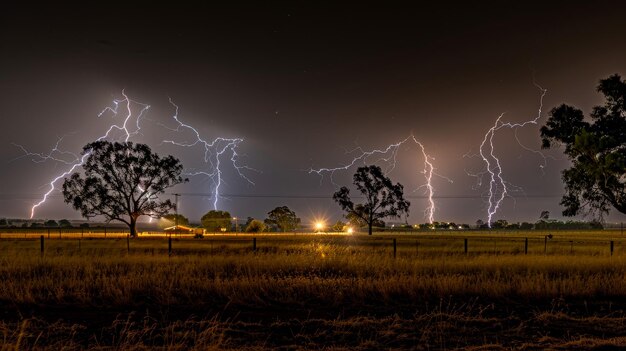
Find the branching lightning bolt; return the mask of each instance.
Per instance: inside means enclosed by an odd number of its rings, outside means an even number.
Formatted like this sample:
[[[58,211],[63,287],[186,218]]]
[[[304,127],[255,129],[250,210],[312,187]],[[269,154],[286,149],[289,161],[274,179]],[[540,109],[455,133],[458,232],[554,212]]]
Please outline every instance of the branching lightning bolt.
[[[527,147],[521,143],[517,135],[517,130],[528,125],[537,125],[538,121],[542,116],[543,101],[547,91],[536,83],[533,84],[541,91],[538,112],[535,118],[521,123],[503,122],[502,120],[504,113],[500,114],[493,124],[487,131],[484,136],[479,148],[479,155],[485,165],[486,171],[482,174],[487,174],[489,179],[488,195],[487,224],[490,228],[493,217],[497,212],[503,201],[507,196],[511,185],[507,183],[503,177],[503,172],[500,160],[495,152],[494,137],[498,131],[504,128],[514,129],[515,133],[515,139],[522,148],[541,156],[543,162],[539,167],[544,170],[547,160],[546,156],[539,151]],[[469,174],[478,178],[478,185],[480,188],[481,182],[481,174]],[[468,157],[467,153],[464,157]]]
[[[90,154],[90,151],[85,152],[82,156],[69,152],[59,150],[59,146],[63,138],[60,138],[50,152],[46,154],[29,152],[23,145],[13,144],[20,148],[24,153],[23,157],[31,157],[34,162],[56,161],[71,167],[51,180],[48,184],[48,189],[44,194],[40,200],[31,207],[30,219],[34,218],[35,210],[46,202],[49,196],[55,191],[57,183],[62,179],[73,173],[78,167],[82,166]],[[97,115],[100,117],[107,113],[112,113],[113,116],[117,116],[119,111],[120,104],[125,105],[127,113],[121,124],[112,124],[103,135],[96,139],[98,141],[112,138],[115,131],[122,132],[121,140],[128,141],[130,137],[140,134],[140,123],[144,114],[150,106],[130,99],[122,89],[123,99],[117,99],[113,101],[113,105],[105,108]],[[133,103],[141,107],[139,112],[135,118],[132,109]],[[75,157],[69,161],[60,157],[69,155]],[[130,125],[134,117],[134,130]]]
[[[425,187],[428,200],[428,205],[425,211],[425,215],[428,219],[429,223],[433,223],[436,209],[434,198],[435,189],[432,184],[434,175],[451,182],[453,181],[435,172],[436,169],[433,164],[434,158],[427,153],[423,144],[412,135],[400,141],[389,145],[383,149],[377,149],[366,151],[359,147],[347,152],[347,154],[357,154],[350,162],[334,168],[321,168],[317,169],[311,168],[308,170],[308,174],[315,173],[321,176],[320,182],[322,182],[324,175],[328,174],[333,185],[338,186],[333,179],[335,172],[347,170],[359,163],[365,164],[367,162],[378,163],[382,162],[387,164],[386,173],[391,172],[396,167],[397,157],[400,147],[404,144],[413,142],[420,148],[423,159],[424,165],[422,173],[425,177],[426,183],[415,190]],[[378,157],[378,159],[371,160],[372,157]]]
[[[252,185],[256,184],[245,175],[245,171],[250,171],[259,172],[258,170],[239,164],[237,148],[244,140],[243,138],[230,138],[218,137],[209,142],[202,137],[197,129],[192,126],[181,121],[179,117],[179,106],[174,103],[170,97],[169,101],[174,107],[175,111],[172,117],[177,125],[174,129],[163,125],[162,126],[173,131],[178,132],[185,130],[191,131],[193,136],[193,140],[189,142],[179,142],[171,140],[165,140],[162,142],[183,147],[193,147],[200,146],[204,151],[204,161],[210,168],[204,171],[188,171],[185,175],[194,176],[203,175],[209,177],[213,183],[214,187],[213,209],[217,210],[220,197],[220,188],[224,181],[222,175],[221,158],[225,153],[230,152],[230,160],[233,167],[237,172],[239,176]]]

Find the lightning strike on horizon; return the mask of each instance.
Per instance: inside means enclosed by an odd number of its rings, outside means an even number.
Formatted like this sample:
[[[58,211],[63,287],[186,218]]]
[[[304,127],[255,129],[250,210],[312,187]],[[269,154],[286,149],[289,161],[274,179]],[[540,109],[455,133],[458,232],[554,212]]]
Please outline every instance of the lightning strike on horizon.
[[[315,173],[321,176],[320,182],[322,182],[325,174],[329,174],[332,185],[338,186],[333,179],[335,172],[347,170],[362,161],[364,165],[366,160],[373,156],[377,155],[381,156],[372,163],[383,162],[388,164],[385,172],[389,173],[395,169],[397,161],[397,155],[401,145],[410,142],[414,142],[420,148],[424,161],[424,168],[421,172],[425,176],[426,183],[414,190],[416,191],[425,186],[429,206],[425,210],[425,215],[428,219],[429,223],[433,223],[436,209],[436,205],[434,201],[434,194],[435,190],[432,184],[432,180],[433,176],[438,176],[452,183],[452,180],[435,172],[435,168],[433,164],[434,158],[426,153],[425,146],[412,135],[400,141],[389,145],[383,149],[376,149],[369,151],[365,151],[360,146],[347,152],[347,154],[360,153],[352,159],[352,161],[342,166],[331,168],[308,169],[308,174]]]
[[[478,188],[482,185],[481,175],[488,174],[489,181],[488,194],[487,224],[490,228],[493,217],[497,212],[509,192],[510,185],[504,179],[501,163],[495,152],[494,137],[498,131],[504,128],[513,129],[516,140],[521,147],[526,150],[540,155],[544,161],[539,166],[543,173],[543,171],[547,163],[547,157],[539,151],[527,147],[520,142],[517,134],[517,130],[528,125],[537,125],[537,121],[542,117],[543,101],[547,91],[535,82],[533,83],[541,92],[537,116],[530,120],[520,123],[502,122],[504,113],[500,114],[493,124],[487,131],[484,136],[479,148],[479,155],[486,167],[485,173],[479,174],[467,174],[478,178]],[[467,153],[464,157],[468,157]]]
[[[194,136],[194,140],[190,142],[178,142],[171,140],[165,140],[162,142],[174,145],[189,148],[199,146],[204,149],[204,162],[209,166],[209,170],[205,171],[189,171],[184,174],[191,176],[203,175],[208,177],[212,182],[214,186],[213,196],[214,194],[213,205],[214,210],[218,210],[218,202],[220,198],[220,188],[224,181],[222,177],[221,156],[230,151],[230,160],[233,167],[237,172],[239,176],[252,185],[256,184],[244,174],[244,171],[249,171],[260,172],[257,170],[238,163],[238,158],[237,147],[245,140],[242,138],[230,138],[218,137],[210,141],[205,140],[200,134],[198,130],[192,126],[183,122],[179,118],[179,106],[174,103],[170,97],[169,102],[174,107],[175,111],[172,117],[177,124],[176,128],[170,128],[161,124],[163,127],[175,132],[180,132],[185,129],[191,131]]]
[[[20,157],[31,157],[34,162],[39,162],[54,161],[63,163],[70,166],[68,170],[53,178],[48,184],[48,189],[44,194],[41,199],[31,207],[30,219],[33,218],[37,208],[45,203],[50,195],[56,188],[57,182],[74,172],[78,167],[82,166],[90,154],[89,150],[81,156],[70,152],[59,150],[59,145],[63,138],[60,138],[48,154],[40,153],[35,153],[29,152],[24,146],[14,143],[13,145],[22,149],[25,154]],[[97,117],[101,117],[108,112],[112,113],[114,117],[117,116],[120,105],[125,103],[128,114],[125,117],[121,125],[113,124],[108,128],[105,134],[95,140],[99,141],[110,138],[114,131],[118,131],[122,133],[122,137],[125,142],[129,140],[131,136],[138,135],[141,129],[140,124],[142,118],[145,112],[149,109],[149,105],[132,100],[126,95],[124,90],[122,90],[123,99],[117,99],[113,100],[113,106],[108,106],[99,113]],[[135,124],[136,128],[133,130],[129,129],[129,122],[133,116],[131,104],[136,104],[142,107],[136,118]],[[68,161],[56,156],[56,154],[63,155],[72,155],[76,157],[72,160]]]

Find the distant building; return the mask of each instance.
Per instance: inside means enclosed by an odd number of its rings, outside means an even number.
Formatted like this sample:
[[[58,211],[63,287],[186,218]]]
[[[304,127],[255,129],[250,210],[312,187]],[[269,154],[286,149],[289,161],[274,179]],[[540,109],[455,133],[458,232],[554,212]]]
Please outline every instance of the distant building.
[[[199,234],[205,234],[205,230],[202,228],[194,228],[182,225],[177,225],[169,227],[163,229],[167,233],[180,233]]]

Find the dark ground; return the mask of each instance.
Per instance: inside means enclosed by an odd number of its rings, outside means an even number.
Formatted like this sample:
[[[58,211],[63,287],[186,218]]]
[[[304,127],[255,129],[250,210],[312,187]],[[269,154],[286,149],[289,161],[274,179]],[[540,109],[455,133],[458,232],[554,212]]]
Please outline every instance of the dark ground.
[[[204,302],[194,306],[152,306],[148,304],[112,309],[102,306],[79,306],[70,304],[50,306],[18,306],[2,302],[2,321],[0,327],[4,336],[2,349],[142,349],[146,348],[189,349],[355,349],[363,350],[398,349],[432,350],[455,349],[495,350],[506,349],[534,350],[553,349],[608,350],[626,348],[626,301],[569,301],[530,302],[500,301],[489,303],[478,298],[459,298],[451,297],[443,300],[393,306],[348,306],[340,310],[316,306],[267,304],[261,308]]]

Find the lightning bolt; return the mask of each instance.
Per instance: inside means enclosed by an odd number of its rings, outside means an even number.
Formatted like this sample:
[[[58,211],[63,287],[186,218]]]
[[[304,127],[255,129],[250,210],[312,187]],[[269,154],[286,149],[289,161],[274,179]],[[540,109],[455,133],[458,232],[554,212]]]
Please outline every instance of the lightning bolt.
[[[222,161],[223,155],[229,153],[231,164],[240,177],[252,185],[256,184],[246,176],[245,171],[260,172],[253,168],[240,164],[238,160],[239,156],[237,149],[240,143],[244,142],[244,138],[230,138],[218,137],[210,141],[202,137],[198,130],[192,126],[181,121],[179,117],[179,106],[177,106],[170,97],[169,102],[174,108],[174,114],[172,118],[177,124],[175,128],[170,128],[162,124],[160,125],[174,132],[190,131],[193,136],[191,141],[185,142],[180,142],[172,140],[165,140],[162,142],[187,148],[198,147],[204,150],[203,155],[203,161],[208,165],[208,170],[198,171],[189,171],[184,174],[191,176],[205,175],[212,181],[214,189],[213,208],[217,211],[220,197],[220,189],[224,181],[222,174]]]
[[[382,149],[375,149],[367,151],[360,147],[350,150],[345,154],[356,154],[351,161],[341,166],[333,168],[321,168],[317,169],[311,168],[308,171],[309,174],[315,173],[320,176],[320,184],[323,180],[324,176],[328,174],[332,184],[338,186],[334,181],[333,177],[336,172],[348,170],[357,164],[369,162],[378,163],[387,163],[385,172],[390,173],[395,169],[397,162],[397,156],[401,146],[408,143],[414,143],[419,147],[424,164],[421,172],[424,176],[426,183],[414,190],[416,191],[421,188],[425,188],[428,201],[428,205],[425,211],[425,215],[428,219],[429,223],[433,223],[436,209],[436,205],[434,199],[435,190],[432,184],[434,175],[451,182],[452,180],[435,172],[436,169],[433,164],[434,158],[427,153],[423,144],[412,135],[396,143],[391,144]],[[373,161],[372,157],[379,157]]]
[[[115,139],[114,135],[116,131],[121,133],[120,139],[127,141],[133,136],[140,134],[140,124],[145,112],[149,109],[149,105],[132,100],[126,95],[124,90],[122,90],[123,99],[115,99],[112,106],[108,106],[99,113],[97,117],[102,117],[104,114],[111,113],[113,117],[118,117],[120,106],[124,104],[127,113],[122,122],[118,124],[112,124],[103,135],[95,140],[100,141],[106,139]],[[71,167],[52,179],[48,184],[48,190],[43,194],[42,198],[31,207],[30,218],[34,218],[35,210],[46,202],[49,197],[56,189],[57,183],[62,179],[73,173],[78,167],[82,166],[92,152],[88,151],[80,157],[76,154],[69,152],[60,150],[59,147],[63,137],[58,140],[56,144],[49,153],[36,153],[30,152],[20,144],[12,144],[21,149],[24,153],[23,157],[30,157],[35,162],[57,161]],[[132,105],[136,105],[140,106],[140,110],[136,117],[133,115]],[[63,159],[61,156],[69,156],[73,156],[72,160]],[[134,117],[134,126],[132,121]]]
[[[534,118],[526,121],[517,123],[507,122],[503,122],[504,113],[500,114],[492,126],[488,129],[483,138],[479,148],[479,156],[485,164],[485,172],[477,174],[467,174],[478,178],[478,187],[482,187],[482,174],[488,175],[489,182],[488,191],[487,223],[490,228],[493,217],[497,212],[504,200],[508,195],[512,185],[505,181],[500,160],[495,151],[494,138],[498,131],[505,128],[514,130],[515,139],[522,148],[533,153],[540,155],[543,161],[539,166],[543,170],[547,163],[547,157],[539,151],[529,148],[521,143],[517,134],[518,130],[529,125],[538,125],[538,120],[542,117],[543,101],[547,91],[535,82],[534,85],[541,91],[539,102],[539,106],[537,114]],[[464,157],[468,157],[467,153]]]

